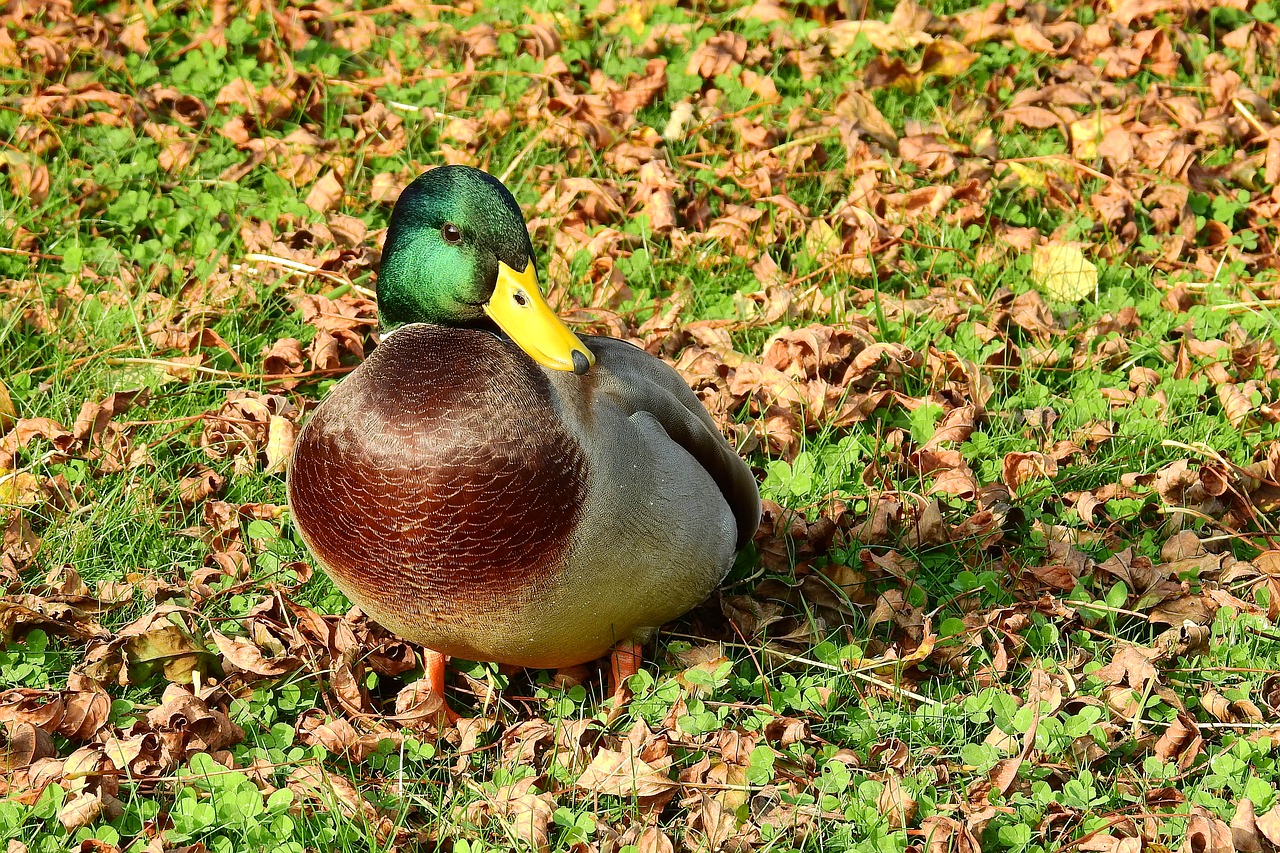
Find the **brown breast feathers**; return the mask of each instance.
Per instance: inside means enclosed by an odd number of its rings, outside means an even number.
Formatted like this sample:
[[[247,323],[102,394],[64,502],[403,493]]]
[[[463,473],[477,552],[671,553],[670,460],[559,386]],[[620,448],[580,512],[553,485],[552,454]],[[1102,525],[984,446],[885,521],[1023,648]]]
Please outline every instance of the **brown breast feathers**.
[[[482,331],[415,325],[397,331],[317,409],[299,438],[289,476],[290,500],[297,525],[328,569],[377,601],[402,602],[415,612],[448,620],[468,617],[467,608],[450,602],[478,601],[489,607],[531,597],[556,567],[580,515],[587,487],[584,452],[565,431],[551,404],[549,383],[539,368],[511,342]]]

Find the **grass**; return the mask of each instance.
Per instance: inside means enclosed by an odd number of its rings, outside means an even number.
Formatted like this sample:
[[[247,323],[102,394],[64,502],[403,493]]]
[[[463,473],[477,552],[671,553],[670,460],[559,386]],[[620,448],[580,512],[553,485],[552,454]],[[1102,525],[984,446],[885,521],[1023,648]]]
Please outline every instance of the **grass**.
[[[823,34],[842,12],[817,2],[761,6],[649,3],[288,6],[238,10],[223,23],[204,5],[83,4],[8,15],[0,130],[7,181],[0,185],[0,378],[20,421],[1,443],[0,684],[9,777],[0,834],[31,851],[205,847],[214,850],[886,850],[967,844],[1013,853],[1140,840],[1146,848],[1177,847],[1190,833],[1241,827],[1277,806],[1274,587],[1277,429],[1276,215],[1265,155],[1275,56],[1227,34],[1274,18],[1271,4],[1191,14],[1164,10],[1126,24],[1170,37],[1177,71],[1106,75],[1106,64],[1131,44],[1103,6],[1050,11],[1046,22],[1111,38],[1060,54],[1028,48],[1012,27],[1041,27],[1029,10],[1004,10],[998,33],[965,41],[974,21],[959,4],[936,4],[929,37],[966,43],[962,70],[925,74],[926,46],[882,47],[868,31],[837,55]],[[630,336],[681,365],[726,430],[733,431],[776,509],[717,597],[662,632],[620,718],[607,719],[598,678],[563,687],[551,675],[454,660],[450,699],[471,721],[445,733],[396,717],[396,697],[421,674],[412,650],[359,617],[309,559],[284,510],[284,474],[272,464],[271,429],[288,431],[356,360],[317,360],[316,347],[343,325],[368,349],[377,248],[391,205],[374,194],[446,160],[502,171],[533,223],[546,286],[585,328]],[[1044,301],[1033,261],[1038,244],[1081,244],[1098,277],[1087,298]],[[735,380],[812,326],[850,331],[857,344],[805,356],[754,383]],[[1134,156],[1084,155],[1070,125],[1142,105],[1120,125]],[[708,79],[689,60],[722,32],[740,35],[747,52]],[[89,732],[50,712],[101,690],[111,702]],[[653,59],[665,60],[665,90],[631,110],[622,104]],[[1041,129],[1009,119],[1009,110],[1038,90],[1058,121]],[[264,355],[285,338],[299,342],[301,378],[271,372]],[[667,181],[676,227],[658,228],[644,197]],[[141,387],[146,393],[97,423],[83,407]],[[957,440],[929,442],[967,405],[979,415]],[[897,85],[865,85],[872,63],[902,59]],[[1183,128],[1160,104],[1198,110],[1206,124]],[[1118,184],[1127,198],[1117,218],[1095,197]],[[342,183],[336,203],[310,194],[331,171]],[[1149,671],[1117,672],[1131,646],[1151,660]],[[620,213],[568,178],[616,190]],[[1185,617],[1208,637],[1169,647]],[[975,490],[942,489],[943,475],[968,473]],[[1248,89],[1219,104],[1229,71]],[[867,20],[890,21],[893,7],[868,3]],[[855,366],[872,343],[901,347]],[[1036,454],[1024,480],[1010,454]],[[693,116],[663,138],[684,101]],[[313,317],[304,297],[333,299]],[[629,763],[599,781],[612,755]]]

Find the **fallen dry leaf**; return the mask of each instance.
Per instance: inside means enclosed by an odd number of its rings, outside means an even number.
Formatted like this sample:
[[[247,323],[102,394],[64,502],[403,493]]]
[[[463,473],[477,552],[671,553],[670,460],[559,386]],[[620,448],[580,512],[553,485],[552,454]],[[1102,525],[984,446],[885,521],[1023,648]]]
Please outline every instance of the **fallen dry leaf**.
[[[1085,257],[1079,245],[1050,242],[1037,247],[1034,254],[1031,275],[1032,281],[1052,299],[1061,302],[1078,302],[1095,294],[1098,282],[1096,266]]]
[[[623,797],[651,797],[666,793],[676,788],[677,784],[667,775],[641,759],[631,751],[601,749],[575,783],[577,787],[591,793]]]

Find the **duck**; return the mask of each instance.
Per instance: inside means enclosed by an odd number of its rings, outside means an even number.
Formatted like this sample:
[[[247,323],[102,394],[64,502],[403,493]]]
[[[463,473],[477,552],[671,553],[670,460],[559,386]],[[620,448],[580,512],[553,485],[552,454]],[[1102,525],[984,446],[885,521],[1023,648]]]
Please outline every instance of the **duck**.
[[[553,311],[540,290],[533,247],[521,208],[503,182],[482,170],[455,165],[430,168],[401,191],[388,222],[376,286],[381,340],[364,361],[331,389],[300,429],[287,471],[287,499],[293,523],[319,567],[362,612],[401,638],[422,646],[425,686],[443,704],[447,660],[452,657],[534,669],[571,669],[608,656],[612,692],[621,695],[659,627],[699,605],[721,583],[760,523],[761,505],[756,478],[676,369],[631,343],[608,337],[575,334]]]

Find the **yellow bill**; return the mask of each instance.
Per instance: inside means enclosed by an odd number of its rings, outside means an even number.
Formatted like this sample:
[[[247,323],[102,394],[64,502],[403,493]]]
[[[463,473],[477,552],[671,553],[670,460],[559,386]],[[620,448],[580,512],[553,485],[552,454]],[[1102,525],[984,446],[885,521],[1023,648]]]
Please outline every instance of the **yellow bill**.
[[[485,306],[485,312],[520,347],[537,362],[549,368],[583,374],[594,362],[594,356],[581,341],[552,311],[540,292],[532,261],[519,273],[500,261],[497,282],[493,294]]]

